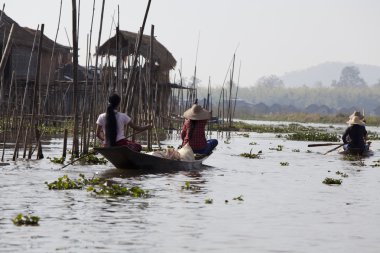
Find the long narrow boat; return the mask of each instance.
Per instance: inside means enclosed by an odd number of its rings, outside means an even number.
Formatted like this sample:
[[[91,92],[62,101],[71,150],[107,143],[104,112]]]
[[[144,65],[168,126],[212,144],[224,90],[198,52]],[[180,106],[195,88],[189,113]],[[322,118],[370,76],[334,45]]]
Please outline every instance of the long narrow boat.
[[[370,147],[371,142],[367,142],[367,149],[365,151],[354,149],[346,149],[348,150],[341,149],[337,152],[340,154],[347,155],[357,155],[362,157],[366,157],[371,156],[374,154]]]
[[[196,157],[194,161],[186,161],[172,160],[134,151],[124,146],[114,146],[116,147],[103,148],[105,147],[94,148],[94,150],[100,153],[118,169],[133,169],[156,170],[186,170],[197,169],[201,168],[203,161],[208,158],[208,156]]]

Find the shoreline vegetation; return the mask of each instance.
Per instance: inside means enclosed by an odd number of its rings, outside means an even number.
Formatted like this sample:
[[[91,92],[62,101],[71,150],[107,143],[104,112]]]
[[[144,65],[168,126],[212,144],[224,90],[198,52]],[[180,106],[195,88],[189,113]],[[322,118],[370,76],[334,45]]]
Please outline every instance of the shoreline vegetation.
[[[255,115],[251,116],[245,115],[240,115],[239,120],[249,120],[272,121],[282,121],[292,123],[290,122],[305,123],[312,123],[335,124],[346,124],[349,115],[342,114],[330,115],[325,115],[305,113],[283,113],[279,114],[275,114]],[[376,116],[366,116],[366,126],[380,126],[380,117]]]

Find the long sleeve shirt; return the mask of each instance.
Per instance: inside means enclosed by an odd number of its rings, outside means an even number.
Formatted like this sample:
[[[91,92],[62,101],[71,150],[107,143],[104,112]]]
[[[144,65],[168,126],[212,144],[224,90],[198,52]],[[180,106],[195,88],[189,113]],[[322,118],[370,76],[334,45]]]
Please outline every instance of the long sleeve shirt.
[[[367,130],[366,132],[365,126],[355,124],[350,126],[345,130],[345,131],[342,137],[343,142],[345,143],[349,143],[349,147],[352,148],[358,148],[360,149],[365,148],[365,139],[367,135]]]
[[[191,137],[189,136],[191,123],[189,119],[186,119],[183,125],[183,126],[181,134],[182,141],[183,139],[182,146],[183,146],[189,143],[189,144],[193,150],[201,150],[207,147],[207,143],[205,135],[205,127],[207,123],[207,120],[197,120]]]

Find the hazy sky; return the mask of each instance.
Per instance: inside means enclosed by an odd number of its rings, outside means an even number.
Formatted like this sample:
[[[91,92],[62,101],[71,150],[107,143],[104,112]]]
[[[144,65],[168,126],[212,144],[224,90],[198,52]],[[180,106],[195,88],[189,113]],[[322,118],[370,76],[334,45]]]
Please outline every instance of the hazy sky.
[[[260,76],[272,74],[280,75],[290,71],[303,69],[327,61],[354,62],[363,64],[380,65],[380,1],[376,0],[186,0],[152,0],[144,34],[149,34],[151,25],[154,24],[157,38],[173,55],[177,60],[179,69],[182,58],[182,75],[189,78],[194,74],[197,44],[199,36],[199,47],[197,61],[197,76],[206,86],[210,75],[212,83],[221,84],[225,78],[229,64],[236,49],[236,69],[235,76],[237,81],[238,69],[241,62],[240,85],[246,86],[254,84]],[[21,25],[36,29],[38,24],[45,23],[45,35],[53,39],[57,28],[60,0],[5,0],[5,13]],[[120,29],[137,32],[143,21],[147,0],[106,0],[103,28],[102,43],[109,38],[114,13],[117,21],[117,6],[120,5]],[[84,63],[86,47],[86,37],[90,29],[93,0],[81,0],[80,25],[80,63]],[[58,38],[59,43],[68,45],[65,28],[71,38],[71,28],[72,0],[63,0],[62,20]],[[94,24],[93,46],[97,42],[102,0],[96,0]],[[113,25],[112,34],[116,33]],[[178,70],[174,72],[178,78]]]

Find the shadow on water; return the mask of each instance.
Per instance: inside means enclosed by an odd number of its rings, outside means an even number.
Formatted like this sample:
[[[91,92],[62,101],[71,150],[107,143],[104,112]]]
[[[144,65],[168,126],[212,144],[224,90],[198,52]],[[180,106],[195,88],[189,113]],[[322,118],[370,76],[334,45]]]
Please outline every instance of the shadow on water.
[[[213,168],[215,167],[207,165],[202,164],[200,168],[192,169],[168,169],[164,168],[160,169],[136,169],[132,168],[126,169],[118,169],[116,168],[107,170],[101,173],[100,173],[99,177],[104,178],[129,178],[147,175],[171,174],[183,173],[184,172],[190,177],[200,177],[202,171]]]

